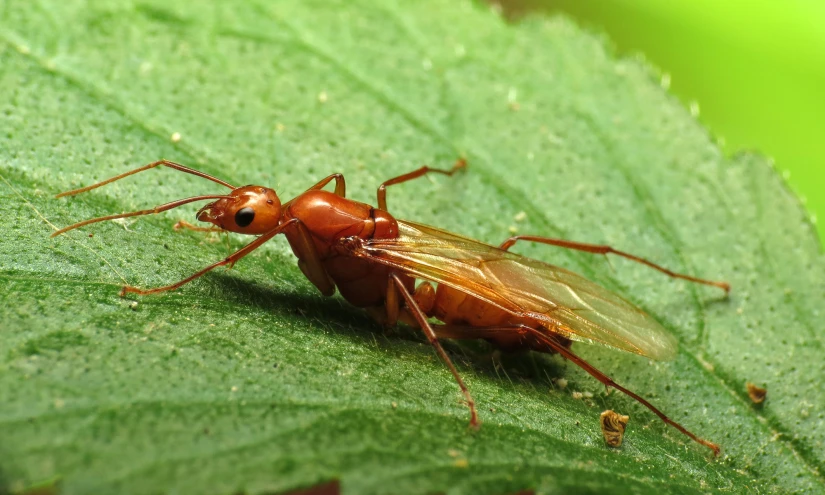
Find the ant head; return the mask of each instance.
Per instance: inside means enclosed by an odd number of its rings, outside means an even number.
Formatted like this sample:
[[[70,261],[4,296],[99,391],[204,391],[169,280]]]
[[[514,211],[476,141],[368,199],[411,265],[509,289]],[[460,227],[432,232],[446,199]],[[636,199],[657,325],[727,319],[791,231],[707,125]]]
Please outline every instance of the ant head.
[[[225,199],[220,199],[201,208],[197,214],[197,220],[211,223],[225,230],[243,234],[263,234],[278,226],[281,216],[281,203],[274,190],[258,186],[250,185],[234,189]]]

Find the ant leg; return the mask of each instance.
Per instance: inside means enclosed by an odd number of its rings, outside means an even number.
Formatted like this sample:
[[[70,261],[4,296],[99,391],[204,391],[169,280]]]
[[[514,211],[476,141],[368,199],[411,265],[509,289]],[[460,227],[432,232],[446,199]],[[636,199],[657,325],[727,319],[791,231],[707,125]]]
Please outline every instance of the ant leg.
[[[542,336],[544,341],[557,352],[564,357],[580,367],[607,387],[612,387],[622,392],[640,403],[658,416],[661,420],[675,428],[696,442],[709,448],[718,456],[721,450],[718,445],[699,437],[688,430],[678,423],[672,420],[642,397],[627,389],[619,385],[611,378],[588,363],[563,345],[545,336],[538,330],[528,327],[526,331]]]
[[[135,293],[141,295],[145,295],[167,291],[176,289],[214,269],[220,266],[227,265],[231,266],[239,260],[253,251],[272,238],[276,235],[282,232],[288,227],[293,225],[299,220],[293,219],[280,225],[274,229],[262,235],[244,247],[222,260],[209,266],[178,282],[170,285],[152,289],[141,289],[129,286],[124,286],[119,294],[123,296],[128,293]]]
[[[118,175],[109,179],[88,186],[58,194],[56,198],[75,195],[84,192],[97,188],[126,177],[162,165],[186,173],[210,180],[217,183],[234,190],[235,187],[217,178],[199,171],[190,168],[178,163],[167,160],[160,160]]]
[[[640,257],[618,250],[606,245],[598,245],[545,237],[525,235],[517,235],[509,238],[498,247],[506,251],[518,241],[528,241],[535,242],[597,254],[614,254],[645,265],[663,273],[671,277],[706,285],[713,286],[723,289],[726,293],[730,293],[730,284],[726,282],[708,280],[674,272],[666,268]]]
[[[462,378],[439,342],[433,329],[426,316],[416,302],[409,290],[405,287],[404,282],[397,274],[390,274],[390,283],[394,284],[406,303],[406,307],[410,310],[418,325],[424,333],[432,346],[453,375],[459,386],[465,398],[471,413],[470,426],[476,430],[480,425],[476,410],[474,401]]]
[[[388,281],[384,304],[386,315],[386,319],[385,323],[386,327],[392,327],[396,325],[398,321],[400,312],[400,297],[399,290],[395,283]]]
[[[432,317],[436,299],[436,291],[432,284],[427,281],[423,281],[414,289],[413,298],[416,304],[426,316]],[[412,327],[418,327],[418,323],[408,309],[401,307],[398,320]]]
[[[394,327],[400,320],[417,328],[417,323],[413,317],[405,309],[401,307],[399,290],[394,283],[388,283],[384,304],[384,315],[381,316],[387,318],[383,321],[386,327]],[[404,282],[405,291],[413,292],[413,299],[425,315],[429,315],[429,312],[434,302],[434,292],[428,282],[421,283],[418,288],[415,288],[415,279],[409,276],[401,275],[400,277]],[[424,285],[429,285],[432,295],[433,302],[423,301],[425,295],[421,295],[426,291]]]
[[[298,265],[303,274],[312,282],[324,296],[333,296],[335,289],[335,285],[324,268],[314,241],[309,231],[303,222],[297,219],[293,219],[289,222],[294,222],[296,235],[294,238],[288,237],[291,248],[298,259]]]
[[[416,170],[388,180],[381,184],[377,191],[377,198],[378,208],[387,212],[386,195],[386,188],[391,185],[399,184],[421,177],[429,173],[438,173],[451,176],[457,171],[467,166],[465,158],[459,158],[450,170],[437,169],[424,166]]]
[[[637,401],[650,410],[666,423],[672,426],[693,440],[711,449],[718,456],[721,447],[697,436],[678,423],[672,420],[645,399],[618,384],[611,378],[591,365],[574,353],[564,344],[552,338],[552,333],[531,327],[527,325],[479,327],[448,325],[435,325],[433,329],[439,338],[464,339],[493,339],[505,337],[511,340],[513,335],[522,340],[528,334],[535,338],[535,342],[542,344],[543,350],[556,352],[583,369],[606,386],[615,388]]]
[[[334,180],[335,182],[335,186],[334,193],[341,197],[346,197],[346,189],[345,180],[343,174],[339,173],[335,173],[325,178],[317,183],[306,191],[320,190],[330,182]]]

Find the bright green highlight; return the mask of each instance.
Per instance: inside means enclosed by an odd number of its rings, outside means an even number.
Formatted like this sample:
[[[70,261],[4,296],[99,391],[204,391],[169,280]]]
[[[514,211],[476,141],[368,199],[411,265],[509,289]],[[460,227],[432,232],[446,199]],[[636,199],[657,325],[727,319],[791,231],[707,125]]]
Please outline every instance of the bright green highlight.
[[[670,88],[688,105],[698,101],[701,119],[722,142],[723,149],[731,153],[744,149],[757,150],[774,158],[778,170],[788,174],[787,181],[805,199],[808,210],[816,217],[821,240],[825,240],[825,94],[825,4],[806,0],[737,2],[705,0],[676,1],[638,0],[547,0],[544,4],[568,13],[589,25],[605,30],[622,53],[640,52],[670,76]]]

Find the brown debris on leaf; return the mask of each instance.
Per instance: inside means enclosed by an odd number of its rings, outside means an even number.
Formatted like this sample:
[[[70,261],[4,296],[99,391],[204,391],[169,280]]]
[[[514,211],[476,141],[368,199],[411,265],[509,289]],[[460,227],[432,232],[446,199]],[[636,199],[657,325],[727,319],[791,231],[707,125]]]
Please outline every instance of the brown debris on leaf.
[[[600,422],[605,442],[611,447],[621,447],[626,426],[629,420],[629,416],[625,415],[621,415],[611,410],[606,410],[600,414]]]
[[[340,482],[339,480],[333,480],[328,482],[322,483],[309,488],[301,489],[287,492],[282,495],[340,495],[341,491]]]
[[[767,388],[762,388],[750,382],[746,383],[747,392],[750,398],[754,404],[761,404],[766,398],[767,392]]]

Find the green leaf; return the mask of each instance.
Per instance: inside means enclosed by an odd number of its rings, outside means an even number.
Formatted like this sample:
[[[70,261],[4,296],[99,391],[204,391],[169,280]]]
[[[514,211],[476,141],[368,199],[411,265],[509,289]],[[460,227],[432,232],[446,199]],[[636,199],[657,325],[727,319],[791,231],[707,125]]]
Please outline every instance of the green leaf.
[[[602,41],[561,18],[536,18],[510,26],[482,6],[465,2],[281,2],[275,5],[167,0],[134,3],[59,1],[5,3],[0,18],[0,280],[0,491],[53,485],[62,493],[273,493],[340,478],[345,493],[505,493],[531,487],[541,492],[824,492],[825,444],[822,335],[823,261],[819,245],[802,209],[764,159],[754,155],[725,158],[703,128],[657,84],[655,73],[641,61],[614,58]],[[732,295],[670,279],[637,264],[537,246],[517,246],[526,254],[574,269],[640,304],[680,339],[680,353],[674,362],[657,363],[595,346],[575,345],[583,357],[726,451],[718,460],[628,398],[605,390],[584,372],[554,356],[516,356],[495,367],[483,345],[447,345],[479,406],[483,426],[477,434],[467,430],[468,414],[454,381],[423,338],[406,329],[386,336],[366,315],[337,298],[323,299],[302,276],[284,239],[272,241],[226,272],[213,273],[175,292],[153,297],[119,299],[120,285],[156,286],[177,281],[249,241],[172,230],[175,220],[191,219],[197,205],[159,216],[99,224],[50,240],[52,229],[86,218],[148,207],[181,197],[220,191],[219,186],[172,170],[154,170],[77,197],[55,200],[54,193],[88,184],[165,156],[236,183],[273,185],[286,200],[333,171],[346,174],[349,196],[372,203],[378,183],[424,164],[446,166],[465,154],[471,167],[458,177],[421,180],[389,190],[391,212],[494,243],[517,231],[613,245],[686,273],[732,282]],[[622,448],[606,448],[598,424],[599,412],[609,408],[632,416]],[[768,386],[768,400],[758,408],[747,399],[745,382]]]

